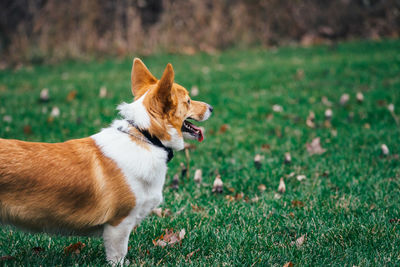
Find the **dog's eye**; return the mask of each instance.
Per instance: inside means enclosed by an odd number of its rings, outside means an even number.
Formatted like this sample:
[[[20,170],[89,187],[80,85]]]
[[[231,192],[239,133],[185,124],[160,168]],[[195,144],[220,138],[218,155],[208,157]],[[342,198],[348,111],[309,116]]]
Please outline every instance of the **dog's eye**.
[[[190,105],[191,101],[192,100],[188,99],[187,103]]]

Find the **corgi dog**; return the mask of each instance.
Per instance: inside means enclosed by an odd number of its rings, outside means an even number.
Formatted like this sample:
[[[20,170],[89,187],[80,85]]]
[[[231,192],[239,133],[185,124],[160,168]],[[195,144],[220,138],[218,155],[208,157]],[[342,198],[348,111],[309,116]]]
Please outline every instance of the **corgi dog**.
[[[187,120],[203,121],[209,118],[214,108],[207,103],[191,100],[186,89],[174,82],[174,71],[172,65],[168,63],[160,80],[155,78],[140,59],[134,58],[131,76],[131,89],[135,100],[131,103],[124,103],[118,106],[121,118],[114,121],[110,126],[89,137],[58,143],[38,143],[15,140],[0,139],[0,223],[16,226],[30,231],[53,233],[67,235],[99,235],[103,237],[107,261],[113,264],[122,264],[127,253],[129,236],[134,227],[163,201],[162,192],[167,170],[167,162],[172,158],[174,150],[182,150],[184,146],[184,138],[203,140],[203,131]]]

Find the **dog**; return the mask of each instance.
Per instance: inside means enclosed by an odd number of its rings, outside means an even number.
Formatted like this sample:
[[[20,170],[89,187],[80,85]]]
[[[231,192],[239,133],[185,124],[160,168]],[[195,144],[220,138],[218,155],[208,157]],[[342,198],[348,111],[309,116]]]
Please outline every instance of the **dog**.
[[[187,120],[206,121],[214,109],[207,103],[191,100],[187,90],[174,82],[174,71],[171,64],[167,65],[160,80],[155,78],[140,59],[134,58],[131,75],[131,89],[135,100],[131,103],[123,103],[118,106],[121,119],[114,120],[110,127],[103,129],[98,133],[86,138],[72,140],[61,143],[38,143],[4,139],[0,139],[0,223],[16,226],[29,231],[68,235],[79,235],[88,236],[99,235],[103,237],[107,261],[114,265],[123,264],[127,252],[130,233],[163,199],[162,192],[167,170],[167,163],[172,158],[174,150],[178,151],[184,149],[184,138],[203,140],[203,130]]]

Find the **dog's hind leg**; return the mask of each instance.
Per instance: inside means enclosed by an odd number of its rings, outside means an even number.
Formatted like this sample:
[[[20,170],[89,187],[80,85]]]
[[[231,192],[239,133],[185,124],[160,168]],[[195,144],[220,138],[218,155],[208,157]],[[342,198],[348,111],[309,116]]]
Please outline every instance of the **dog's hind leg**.
[[[127,253],[128,247],[128,243],[130,234],[135,224],[134,219],[127,217],[129,218],[124,219],[121,223],[115,226],[109,224],[105,225],[103,234],[103,238],[104,242],[107,261],[114,266],[119,265],[124,265],[124,259]]]

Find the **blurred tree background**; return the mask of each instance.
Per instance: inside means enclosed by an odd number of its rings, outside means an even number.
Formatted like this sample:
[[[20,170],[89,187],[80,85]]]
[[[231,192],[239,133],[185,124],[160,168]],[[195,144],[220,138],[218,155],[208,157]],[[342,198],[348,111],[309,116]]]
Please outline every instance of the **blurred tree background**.
[[[384,37],[398,38],[400,31],[400,0],[292,0],[288,1],[274,0],[120,0],[113,1],[85,0],[1,0],[0,5],[0,56],[2,65],[21,62],[39,63],[45,61],[52,62],[68,58],[80,58],[106,56],[124,56],[132,54],[146,54],[161,52],[192,54],[198,51],[204,51],[208,53],[231,47],[272,46],[283,44],[300,43],[305,46],[322,43],[333,43],[338,40],[357,38],[365,38],[378,39]]]

